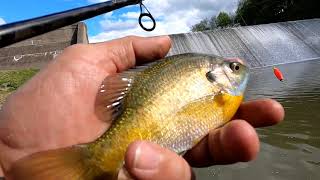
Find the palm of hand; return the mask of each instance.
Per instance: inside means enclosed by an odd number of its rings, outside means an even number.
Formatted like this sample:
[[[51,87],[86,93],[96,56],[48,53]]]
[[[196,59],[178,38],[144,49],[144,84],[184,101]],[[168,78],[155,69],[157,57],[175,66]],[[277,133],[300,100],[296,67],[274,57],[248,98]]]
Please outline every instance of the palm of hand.
[[[89,142],[95,139],[105,131],[109,124],[99,120],[95,113],[95,98],[100,84],[106,76],[117,72],[118,65],[124,67],[132,64],[115,64],[116,59],[116,55],[112,56],[107,60],[103,57],[98,55],[102,54],[96,51],[100,50],[90,46],[83,45],[75,47],[69,48],[43,71],[42,71],[13,95],[5,106],[1,115],[4,121],[0,121],[0,135],[5,144],[15,149],[23,149],[23,151],[16,151],[15,156],[2,154],[13,161],[27,154],[39,151],[69,146],[71,145]],[[32,102],[29,107],[28,102]],[[67,61],[73,61],[72,63]]]

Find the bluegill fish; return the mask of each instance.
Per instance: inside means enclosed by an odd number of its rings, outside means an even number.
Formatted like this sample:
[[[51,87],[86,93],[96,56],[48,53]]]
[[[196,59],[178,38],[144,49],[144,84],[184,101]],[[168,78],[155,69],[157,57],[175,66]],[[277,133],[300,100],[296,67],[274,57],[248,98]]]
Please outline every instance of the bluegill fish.
[[[12,170],[13,176],[17,179],[69,179],[86,180],[102,178],[116,179],[119,169],[123,166],[125,151],[129,144],[137,140],[145,140],[153,142],[179,153],[185,152],[194,146],[212,129],[222,126],[233,117],[242,101],[249,74],[248,68],[239,61],[231,61],[217,56],[200,54],[182,54],[160,60],[147,66],[143,66],[121,73],[107,77],[102,85],[97,98],[97,112],[104,116],[106,120],[113,120],[111,127],[99,138],[94,142],[84,145],[36,153],[17,162]]]

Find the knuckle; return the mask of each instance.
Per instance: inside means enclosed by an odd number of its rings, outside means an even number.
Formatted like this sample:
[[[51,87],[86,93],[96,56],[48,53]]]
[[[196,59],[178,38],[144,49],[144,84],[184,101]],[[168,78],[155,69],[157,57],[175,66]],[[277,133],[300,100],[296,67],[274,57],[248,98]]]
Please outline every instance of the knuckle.
[[[165,54],[167,53],[167,49],[165,45],[163,44],[158,44],[158,53],[156,58],[160,58]]]

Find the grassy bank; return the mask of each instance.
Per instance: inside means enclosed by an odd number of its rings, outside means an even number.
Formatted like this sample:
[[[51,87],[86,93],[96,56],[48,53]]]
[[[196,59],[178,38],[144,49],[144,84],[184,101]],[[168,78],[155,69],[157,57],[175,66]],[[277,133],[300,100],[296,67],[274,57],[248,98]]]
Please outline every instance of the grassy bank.
[[[25,69],[23,70],[10,70],[0,71],[0,108],[1,106],[1,105],[9,94],[14,91],[20,86],[24,83],[39,71],[40,70],[34,69]]]

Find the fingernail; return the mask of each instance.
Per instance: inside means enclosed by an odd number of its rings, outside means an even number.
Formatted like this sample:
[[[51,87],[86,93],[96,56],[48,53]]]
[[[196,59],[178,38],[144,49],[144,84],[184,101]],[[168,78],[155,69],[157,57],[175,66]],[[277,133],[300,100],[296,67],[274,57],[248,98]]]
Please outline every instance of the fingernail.
[[[158,167],[161,159],[161,155],[157,149],[152,144],[148,144],[141,142],[136,149],[134,157],[134,161],[133,165],[135,170],[145,170],[149,171],[152,170],[156,170]]]

